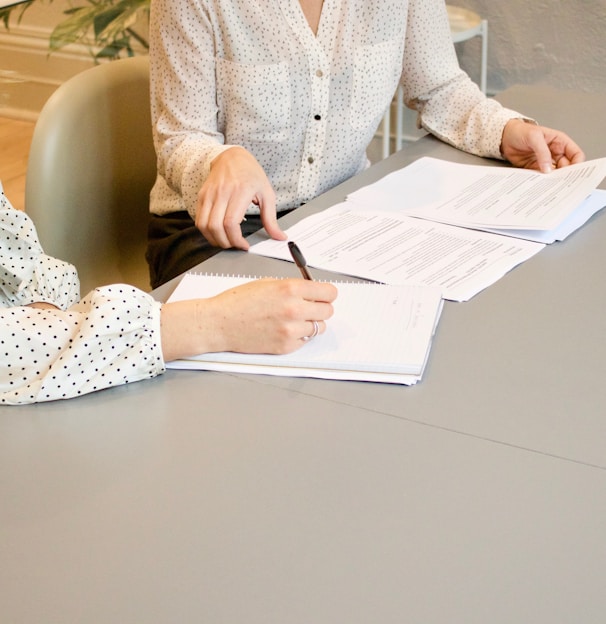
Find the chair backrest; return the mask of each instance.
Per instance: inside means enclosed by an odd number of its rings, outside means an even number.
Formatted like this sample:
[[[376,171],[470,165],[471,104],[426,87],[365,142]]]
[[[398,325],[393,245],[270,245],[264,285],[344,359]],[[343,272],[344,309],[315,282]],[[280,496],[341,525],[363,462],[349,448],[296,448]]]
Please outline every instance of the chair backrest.
[[[156,176],[156,158],[153,145],[150,114],[148,57],[142,56],[103,63],[74,76],[60,86],[43,107],[34,130],[26,176],[25,209],[35,222],[44,252],[75,264],[80,275],[82,295],[95,286],[124,281],[148,290],[149,278],[144,256],[149,214],[149,193]]]

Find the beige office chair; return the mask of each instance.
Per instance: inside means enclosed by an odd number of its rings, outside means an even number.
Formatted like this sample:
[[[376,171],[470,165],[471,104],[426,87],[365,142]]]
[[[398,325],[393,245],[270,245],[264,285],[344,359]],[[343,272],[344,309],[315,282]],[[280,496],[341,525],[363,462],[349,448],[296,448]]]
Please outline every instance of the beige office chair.
[[[82,295],[95,286],[123,281],[149,290],[149,277],[144,257],[149,205],[149,192],[156,176],[156,160],[152,139],[149,98],[149,59],[144,56],[108,62],[80,73],[61,85],[43,107],[35,127],[26,175],[25,209],[36,225],[41,242],[47,254],[69,261],[76,266],[80,275]]]

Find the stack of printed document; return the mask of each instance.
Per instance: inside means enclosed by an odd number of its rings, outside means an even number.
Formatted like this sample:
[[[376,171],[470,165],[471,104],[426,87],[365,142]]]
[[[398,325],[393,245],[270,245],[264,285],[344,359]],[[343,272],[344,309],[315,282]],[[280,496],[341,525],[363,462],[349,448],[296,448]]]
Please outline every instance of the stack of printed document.
[[[593,214],[606,205],[606,191],[594,190],[606,176],[606,157],[554,170],[547,175],[536,171],[509,167],[492,167],[454,163],[425,156],[410,165],[350,194],[347,199],[363,209],[389,211],[448,224],[494,232],[549,244],[565,238],[589,219]]]
[[[423,157],[411,165],[351,194],[346,201],[302,220],[286,231],[290,239],[297,242],[310,266],[388,284],[420,284],[441,289],[444,299],[464,302],[501,278],[517,265],[527,260],[555,240],[562,240],[606,205],[606,192],[594,190],[606,175],[606,158],[567,167],[548,174],[508,167],[488,167],[484,165],[464,165]],[[287,245],[284,241],[266,240],[250,247],[252,253],[291,261]]]
[[[337,282],[338,296],[334,303],[334,315],[327,322],[325,331],[302,345],[298,350],[285,355],[229,353],[209,353],[168,363],[168,368],[208,370],[299,377],[312,377],[328,379],[368,381],[410,385],[420,380],[426,365],[432,341],[442,308],[442,300],[440,290],[416,286],[393,286],[361,282]],[[213,296],[251,280],[249,277],[210,275],[190,273],[185,275],[171,296],[169,302]]]

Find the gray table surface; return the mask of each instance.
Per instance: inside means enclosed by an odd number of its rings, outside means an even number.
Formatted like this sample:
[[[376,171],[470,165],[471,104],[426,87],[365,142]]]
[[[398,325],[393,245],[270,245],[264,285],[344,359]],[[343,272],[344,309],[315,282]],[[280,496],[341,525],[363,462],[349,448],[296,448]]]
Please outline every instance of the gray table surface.
[[[604,242],[606,215],[600,214],[566,241],[551,246],[466,303],[446,303],[424,380],[414,387],[170,370],[160,378],[69,401],[0,410],[0,620],[10,622],[238,622],[339,623],[464,622],[603,622],[606,609],[606,392]],[[502,93],[500,101],[574,135],[590,159],[604,155],[606,97],[520,86]],[[426,137],[283,219],[283,225],[342,200],[347,192],[423,155],[493,165]],[[272,275],[292,275],[292,265],[230,250],[206,262],[203,270]],[[172,284],[155,293],[165,298]]]

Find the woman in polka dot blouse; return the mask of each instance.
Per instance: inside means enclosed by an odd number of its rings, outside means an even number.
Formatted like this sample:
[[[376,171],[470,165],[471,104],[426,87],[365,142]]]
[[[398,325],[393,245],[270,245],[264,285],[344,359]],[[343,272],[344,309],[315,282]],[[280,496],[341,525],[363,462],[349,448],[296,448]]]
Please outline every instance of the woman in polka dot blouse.
[[[284,237],[275,216],[297,207],[367,167],[366,149],[399,83],[403,85],[406,104],[417,111],[420,125],[439,138],[459,148],[481,156],[507,159],[517,166],[546,170],[584,160],[582,151],[566,134],[523,121],[522,116],[485,97],[458,65],[443,0],[156,0],[152,3],[150,53],[153,127],[160,171],[152,193],[148,258],[153,285],[158,285],[194,265],[221,248],[249,248],[244,236],[263,226],[276,240]]]
[[[204,352],[223,351],[285,353],[304,345],[302,338],[316,331],[316,325],[305,319],[317,319],[317,332],[325,332],[325,322],[332,314],[336,290],[333,285],[299,279],[283,280],[260,280],[210,298],[161,305],[147,294],[129,285],[119,284],[97,288],[79,302],[79,280],[73,266],[45,255],[41,249],[33,223],[25,213],[15,210],[1,192],[0,184],[0,404],[22,404],[74,397],[113,386],[153,377],[165,371],[165,361]]]

